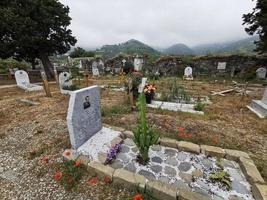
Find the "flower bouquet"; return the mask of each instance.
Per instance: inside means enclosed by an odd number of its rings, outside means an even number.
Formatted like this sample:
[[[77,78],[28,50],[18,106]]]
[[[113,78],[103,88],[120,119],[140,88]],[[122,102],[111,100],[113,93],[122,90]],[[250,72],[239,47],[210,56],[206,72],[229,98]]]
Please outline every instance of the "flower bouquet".
[[[149,104],[150,104],[152,100],[154,97],[156,88],[154,84],[146,84],[144,88],[144,92],[146,100],[146,103]]]

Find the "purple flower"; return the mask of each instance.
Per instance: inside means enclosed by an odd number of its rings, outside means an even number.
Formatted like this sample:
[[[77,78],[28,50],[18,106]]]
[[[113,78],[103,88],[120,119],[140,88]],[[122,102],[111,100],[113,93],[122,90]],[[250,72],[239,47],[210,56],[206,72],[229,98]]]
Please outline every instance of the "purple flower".
[[[121,144],[117,144],[115,145],[111,148],[107,154],[107,157],[105,163],[108,164],[114,159],[115,159],[117,154],[120,152],[121,148]]]

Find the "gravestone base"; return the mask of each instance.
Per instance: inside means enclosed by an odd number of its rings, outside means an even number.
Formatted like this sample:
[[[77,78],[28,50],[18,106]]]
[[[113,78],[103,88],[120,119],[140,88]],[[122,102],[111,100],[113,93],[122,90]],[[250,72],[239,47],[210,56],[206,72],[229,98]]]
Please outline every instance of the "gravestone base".
[[[18,85],[18,87],[28,92],[38,91],[43,90],[43,87],[38,85],[32,84],[26,84],[28,85],[23,86],[25,85]]]
[[[253,112],[259,117],[262,118],[266,118],[267,116],[267,104],[265,104],[260,100],[252,100],[252,103],[248,106],[246,107],[248,108]]]
[[[63,94],[68,95],[72,95],[70,94],[74,91],[60,89],[60,93]]]

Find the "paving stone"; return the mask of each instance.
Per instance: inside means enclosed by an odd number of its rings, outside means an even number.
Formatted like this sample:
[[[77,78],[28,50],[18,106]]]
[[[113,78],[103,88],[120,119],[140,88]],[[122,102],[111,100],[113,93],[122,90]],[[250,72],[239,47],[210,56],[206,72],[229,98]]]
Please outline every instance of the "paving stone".
[[[126,145],[122,145],[121,148],[120,152],[124,153],[128,153],[130,150],[131,149],[127,146]]]
[[[121,162],[122,160],[124,164],[125,163],[129,162],[131,158],[129,158],[126,154],[122,153],[118,153],[120,154],[117,154],[117,158],[121,160]]]
[[[124,131],[123,134],[125,138],[134,138],[134,135],[132,131]],[[125,141],[125,140],[124,139],[124,141]]]
[[[158,165],[154,165],[150,167],[153,172],[158,173],[162,171],[162,166]]]
[[[192,176],[198,178],[203,176],[203,172],[202,171],[197,169],[198,170],[194,170],[192,173]]]
[[[160,176],[159,179],[159,181],[161,181],[168,184],[170,180],[167,176]]]
[[[252,186],[252,191],[255,198],[256,199],[263,200],[267,200],[267,185],[257,184],[256,184]]]
[[[203,195],[199,193],[194,192],[183,189],[182,188],[179,192],[179,196],[178,199],[181,200],[211,200],[211,197]]]
[[[161,151],[162,147],[159,145],[154,145],[150,148],[154,151]]]
[[[177,198],[177,191],[176,187],[170,185],[162,182],[160,181],[149,181],[147,185],[146,190],[150,195],[156,199],[165,200],[176,200]]]
[[[164,170],[165,174],[167,174],[171,176],[176,176],[177,173],[175,169],[171,167],[167,166],[165,166]]]
[[[199,179],[198,179],[196,183],[200,186],[202,190],[209,190],[210,188],[210,186],[206,183],[203,181]]]
[[[187,154],[186,154],[183,152],[179,152],[177,156],[177,158],[179,161],[183,161],[187,158]]]
[[[208,198],[211,198],[211,195],[208,193],[209,192],[200,188],[196,188],[195,191],[197,193]]]
[[[160,144],[163,146],[174,148],[177,148],[177,141],[173,139],[165,138],[161,138],[160,140]]]
[[[90,158],[89,157],[84,155],[80,155],[77,159],[77,161],[78,161],[82,164],[86,166],[87,166],[90,161]]]
[[[224,168],[228,167],[231,168],[238,168],[237,162],[236,164],[234,161],[233,161],[225,159],[221,159],[221,163]]]
[[[249,194],[250,193],[246,187],[246,186],[240,183],[241,182],[233,181],[232,184],[232,189],[238,192],[238,193],[245,194]]]
[[[201,160],[201,164],[202,163],[204,167],[208,169],[213,167],[212,163],[209,159],[205,158]]]
[[[175,156],[177,151],[173,149],[165,149],[164,154],[170,157],[171,157]]]
[[[149,180],[155,180],[156,178],[153,173],[150,172],[145,170],[141,170],[137,173],[141,175],[142,175],[148,179]]]
[[[168,157],[165,161],[165,163],[173,166],[177,166],[178,162],[174,157]]]
[[[124,144],[128,146],[135,146],[135,144],[132,139],[128,138],[124,140]]]
[[[245,152],[236,150],[226,149],[225,148],[226,155],[226,159],[232,160],[239,161],[239,158],[244,157],[244,158],[248,158],[248,159],[250,158],[248,154]]]
[[[179,189],[180,190],[181,189],[185,189],[190,191],[191,190],[189,186],[181,180],[177,180],[173,183],[171,184],[173,185]]]
[[[184,162],[180,163],[180,165],[178,167],[179,170],[183,172],[187,172],[191,167],[191,164],[187,162]]]
[[[128,171],[136,173],[134,172],[136,172],[136,168],[134,164],[135,163],[130,162],[132,163],[130,163],[123,168],[127,170],[128,170]]]
[[[108,153],[100,152],[98,154],[98,159],[100,163],[104,164],[106,162],[107,154]]]
[[[164,161],[159,157],[154,157],[150,159],[152,160],[150,161],[157,163],[162,163]]]
[[[201,153],[202,153],[208,156],[215,156],[221,158],[223,158],[225,156],[225,152],[224,149],[218,147],[205,145],[201,145],[200,148],[201,146]]]
[[[213,198],[213,200],[224,200],[226,199],[222,197],[217,195],[214,195]]]
[[[250,182],[257,183],[264,183],[264,180],[258,170],[254,163],[251,159],[243,158],[245,157],[240,157],[240,166],[246,177]]]
[[[227,170],[230,176],[236,181],[245,181],[245,178],[241,175],[241,171],[237,169],[236,169],[231,168]]]
[[[198,154],[200,153],[200,146],[196,144],[190,142],[186,142],[182,141],[180,142],[178,142],[178,148],[180,151],[184,151]]]
[[[192,181],[192,175],[187,173],[179,172],[179,176],[187,183],[190,184]]]
[[[133,147],[132,149],[131,147],[132,152],[137,153],[138,152],[138,148],[137,147]]]
[[[122,141],[123,141],[121,137],[115,137],[111,142],[111,147],[116,146],[114,145],[122,143]]]
[[[229,200],[245,200],[243,198],[235,195],[230,195],[229,198]]]
[[[123,163],[119,160],[116,159],[110,166],[115,169],[118,169],[123,167]]]

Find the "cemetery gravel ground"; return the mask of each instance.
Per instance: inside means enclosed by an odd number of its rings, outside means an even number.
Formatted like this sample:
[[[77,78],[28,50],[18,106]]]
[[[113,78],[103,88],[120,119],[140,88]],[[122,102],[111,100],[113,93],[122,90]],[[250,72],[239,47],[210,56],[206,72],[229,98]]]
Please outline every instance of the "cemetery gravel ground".
[[[58,169],[62,151],[70,146],[66,121],[66,117],[68,105],[68,96],[60,95],[55,85],[51,85],[52,98],[46,98],[43,92],[26,93],[16,87],[0,89],[0,199],[118,199],[131,199],[134,194],[128,191],[101,184],[97,186],[91,186],[87,184],[90,176],[84,176],[76,191],[71,192],[67,192],[53,179],[53,175]],[[251,101],[251,99],[260,99],[262,90],[255,90],[252,96],[250,96],[241,101],[239,96],[232,94],[226,94],[226,97],[212,97],[213,104],[209,106],[205,109],[206,116],[201,116],[183,113],[169,112],[149,109],[147,117],[155,129],[163,136],[173,138],[177,138],[177,127],[185,127],[187,131],[194,135],[191,141],[202,144],[210,144],[210,137],[214,136],[218,138],[218,146],[225,148],[239,149],[248,152],[255,162],[265,180],[267,180],[267,119],[261,120],[245,108]],[[102,100],[103,122],[111,125],[123,127],[132,130],[137,127],[137,112],[131,112],[127,105],[127,97],[125,93],[121,92],[113,92],[109,90],[102,90]],[[195,82],[183,82],[183,83],[191,95],[209,95],[211,90],[219,89],[223,90],[230,86],[227,84],[213,84],[206,82]],[[31,106],[18,102],[17,99],[25,98],[42,104],[36,106]],[[34,158],[30,158],[29,153],[32,148],[36,149],[38,153]],[[160,91],[164,89],[164,80],[156,83]],[[40,161],[44,156],[48,156],[49,160],[49,164],[44,164]],[[106,84],[106,81],[97,79],[93,83]],[[108,81],[112,84],[112,79]]]

